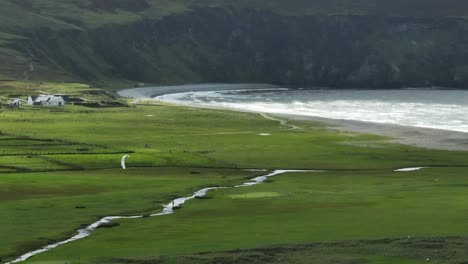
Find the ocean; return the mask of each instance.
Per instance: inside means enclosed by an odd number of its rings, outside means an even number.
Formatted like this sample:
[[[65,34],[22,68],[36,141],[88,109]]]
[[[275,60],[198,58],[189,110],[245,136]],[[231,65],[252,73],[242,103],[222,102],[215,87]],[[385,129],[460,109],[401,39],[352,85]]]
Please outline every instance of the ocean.
[[[464,132],[468,132],[468,90],[436,89],[397,89],[393,90],[383,89],[370,90],[352,89],[339,90],[335,89],[306,89],[267,88],[259,90],[251,90],[243,89],[231,91],[217,91],[189,92],[173,94],[168,94],[156,97],[159,100],[171,102],[197,104],[195,105],[272,113],[302,115],[338,119],[353,120],[440,129]]]

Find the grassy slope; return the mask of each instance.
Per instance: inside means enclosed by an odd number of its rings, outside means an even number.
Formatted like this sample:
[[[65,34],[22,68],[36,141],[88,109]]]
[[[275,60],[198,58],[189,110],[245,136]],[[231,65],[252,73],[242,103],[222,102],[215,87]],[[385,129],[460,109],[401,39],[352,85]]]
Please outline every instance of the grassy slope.
[[[43,82],[21,81],[0,81],[0,96],[5,98],[10,97],[21,97],[26,100],[28,95],[36,95],[45,93],[56,94],[67,94],[71,96],[83,96],[90,100],[95,99],[105,99],[102,97],[92,97],[91,95],[93,92],[98,93],[102,90],[96,88],[92,88],[88,85],[79,83],[63,83]]]
[[[460,0],[441,1],[435,0],[426,1],[422,0],[405,1],[363,0],[316,0],[312,1],[302,0],[283,1],[279,0],[238,0],[234,1],[220,0],[135,0],[78,0],[5,0],[0,2],[0,62],[0,79],[9,79],[22,80],[31,63],[37,66],[30,74],[32,79],[43,80],[63,80],[83,81],[78,79],[93,80],[110,84],[121,79],[116,72],[107,72],[108,64],[90,51],[89,43],[74,39],[70,41],[70,36],[76,33],[107,26],[107,29],[122,27],[137,21],[154,21],[170,15],[182,15],[197,8],[218,7],[242,10],[254,9],[295,16],[312,15],[349,15],[445,18],[450,17],[465,18],[468,13],[468,5]],[[189,52],[181,50],[162,52],[162,60],[170,62],[164,65],[164,77],[160,77],[159,83],[174,82],[178,79],[170,75],[184,76],[193,82],[199,80],[199,76],[180,66],[177,57],[186,58],[188,63],[192,58]],[[39,29],[44,30],[39,35],[50,35],[46,42],[36,41],[28,41]],[[40,62],[26,50],[31,50],[31,45],[36,48],[32,50],[41,50]],[[55,45],[53,50],[48,50],[49,45]],[[464,73],[466,69],[460,67],[459,72]],[[53,56],[54,53],[61,54],[58,58]],[[60,31],[64,34],[53,34]]]
[[[40,263],[44,260],[58,262],[79,263],[115,263],[117,259],[143,259],[161,255],[185,254],[202,251],[215,251],[239,248],[243,249],[262,246],[330,241],[411,237],[431,237],[461,235],[468,236],[468,228],[465,221],[468,216],[465,206],[468,195],[465,190],[468,183],[466,176],[468,169],[428,169],[419,172],[407,173],[373,172],[338,172],[289,174],[273,178],[273,183],[240,189],[217,190],[210,200],[192,201],[175,215],[153,219],[129,220],[120,221],[119,232],[99,231],[89,239],[74,243],[38,257],[27,263]],[[435,261],[444,260],[450,252],[432,252],[422,242],[411,251],[401,252],[403,246],[391,246],[390,241],[371,244],[372,250],[354,246],[364,251],[345,254],[321,253],[324,258],[342,257],[350,263],[358,257],[362,264],[366,258],[371,263],[422,263],[428,255]],[[399,262],[398,257],[409,260],[413,262]],[[331,263],[323,260],[318,263]],[[335,248],[341,248],[339,242]]]
[[[19,1],[11,0],[0,3],[3,17],[0,28],[11,29],[28,29],[45,26],[53,29],[98,27],[107,24],[123,24],[146,18],[157,19],[167,15],[178,14],[197,8],[224,6],[243,8],[254,8],[292,15],[323,14],[379,15],[439,17],[464,17],[468,15],[468,4],[460,0],[451,0],[447,1],[435,0],[426,1],[422,0],[414,0],[410,3],[402,0],[393,1],[375,0],[317,0],[313,1],[301,0],[293,0],[286,2],[279,0],[238,0],[234,1],[220,0],[200,0],[196,1],[188,0],[158,0],[136,1],[122,0],[110,2],[103,0],[82,0],[78,1],[68,0],[23,0]]]
[[[413,0],[409,2],[402,0],[391,1],[379,0],[316,0],[312,1],[304,0],[294,0],[286,2],[279,0],[258,0],[254,1],[240,0],[235,2],[261,9],[268,9],[277,12],[290,15],[317,14],[323,14],[362,15],[380,15],[395,16],[418,17],[465,17],[468,13],[468,4],[460,0],[450,0],[446,1],[436,0]]]
[[[94,88],[90,85],[78,83],[60,82],[38,82],[32,81],[0,80],[0,109],[3,103],[5,107],[10,100],[18,98],[24,100],[23,102],[24,106],[29,96],[44,94],[66,94],[72,97],[85,99],[89,102],[115,101],[121,101],[116,99],[114,95],[99,88]]]

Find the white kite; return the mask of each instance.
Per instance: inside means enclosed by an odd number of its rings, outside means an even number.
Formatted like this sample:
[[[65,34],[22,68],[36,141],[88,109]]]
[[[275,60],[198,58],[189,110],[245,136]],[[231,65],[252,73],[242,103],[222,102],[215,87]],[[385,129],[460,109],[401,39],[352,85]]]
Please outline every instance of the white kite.
[[[121,160],[121,163],[122,169],[126,170],[126,160],[129,156],[130,158],[130,155],[124,155]]]

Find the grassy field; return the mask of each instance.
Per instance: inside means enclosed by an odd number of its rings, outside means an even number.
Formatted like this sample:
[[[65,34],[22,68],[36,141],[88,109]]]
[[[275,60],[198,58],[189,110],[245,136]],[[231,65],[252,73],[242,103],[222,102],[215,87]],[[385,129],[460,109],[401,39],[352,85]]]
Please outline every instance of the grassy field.
[[[21,155],[35,157],[44,157],[70,166],[88,169],[115,168],[119,166],[118,160],[122,153],[133,153],[130,165],[139,167],[158,166],[188,167],[250,168],[337,169],[388,169],[413,166],[468,165],[465,154],[461,152],[431,151],[400,145],[384,143],[380,137],[368,135],[359,135],[327,130],[320,126],[306,123],[296,123],[302,130],[289,130],[278,123],[254,114],[159,105],[122,108],[96,109],[71,106],[61,109],[26,108],[19,111],[0,111],[0,124],[3,135],[8,140],[0,140],[0,144],[5,145],[6,152],[0,154],[6,157],[13,155]],[[12,137],[25,137],[36,142],[48,140],[48,146],[34,146],[24,142],[17,143],[24,147],[12,147]],[[261,136],[262,133],[270,133],[270,136]],[[0,165],[7,166],[8,162]]]
[[[144,214],[153,213],[162,209],[161,205],[174,197],[185,195],[203,186],[220,184],[229,185],[241,182],[245,176],[254,175],[250,172],[242,172],[231,170],[185,169],[149,169],[112,170],[77,172],[9,174],[1,175],[0,188],[0,210],[2,217],[0,221],[0,232],[2,236],[0,243],[0,257],[5,258],[12,257],[21,252],[38,248],[41,245],[52,242],[70,235],[81,226],[97,220],[101,217],[114,214],[121,215]]]
[[[371,245],[372,250],[361,245],[335,255],[333,250],[321,252],[324,261],[315,263],[337,263],[330,261],[341,257],[346,264],[357,258],[363,263],[422,263],[429,257],[438,264],[447,257],[447,252],[438,252],[433,249],[443,248],[446,243],[428,240],[424,242],[422,237],[468,236],[466,221],[468,214],[466,209],[468,178],[468,169],[427,169],[419,172],[403,173],[377,172],[359,172],[294,173],[275,177],[270,183],[247,188],[225,189],[215,191],[208,200],[192,201],[174,215],[156,218],[120,221],[119,232],[99,231],[92,237],[66,246],[36,258],[27,263],[117,263],[116,259],[121,259],[120,263],[132,263],[130,259],[151,259],[156,256],[236,249],[245,249],[262,246],[267,248],[286,244],[303,244],[328,241],[328,247],[333,247],[331,241],[382,240]],[[402,241],[413,244],[413,251],[406,249]],[[340,241],[336,246],[339,252],[347,249]],[[400,238],[400,243],[394,242]]]
[[[311,263],[328,264],[344,263],[401,264],[444,263],[463,263],[467,258],[465,249],[468,245],[468,239],[461,237],[446,237],[442,238],[408,238],[373,240],[348,241],[284,246],[267,247],[245,250],[235,250],[220,252],[209,252],[183,255],[179,256],[164,256],[152,258],[140,259],[117,258],[112,261],[116,263],[145,263],[175,263],[206,264],[215,262],[220,264],[235,263],[304,263]]]
[[[0,113],[0,234],[0,259],[7,260],[24,252],[67,237],[80,227],[106,215],[146,214],[161,209],[160,204],[173,198],[187,195],[202,186],[233,185],[260,173],[243,171],[242,168],[272,169],[323,169],[329,172],[282,175],[273,179],[272,183],[245,189],[220,190],[212,194],[212,199],[193,201],[172,216],[121,222],[119,227],[99,231],[89,239],[77,242],[30,260],[39,263],[115,263],[138,263],[142,259],[158,262],[161,256],[162,261],[186,263],[198,251],[220,251],[316,242],[352,240],[359,245],[352,252],[339,243],[334,246],[343,263],[350,263],[358,257],[376,263],[390,263],[385,255],[358,251],[361,239],[367,240],[411,236],[427,237],[455,235],[466,235],[464,202],[468,161],[464,152],[437,151],[387,143],[381,137],[328,130],[319,124],[303,122],[292,122],[301,128],[294,130],[256,114],[163,105],[140,105],[128,107],[97,109],[71,105],[64,108],[25,107],[18,110],[2,109]],[[419,263],[421,256],[406,253],[404,248],[392,255],[404,263]],[[434,166],[439,167],[408,174],[392,173],[393,169],[412,166]],[[253,253],[249,251],[221,252],[219,258],[229,261]],[[307,247],[302,253],[285,251],[284,260],[319,254]],[[119,170],[121,155],[129,152],[128,171]],[[334,258],[325,252],[321,255],[325,260]],[[451,212],[438,215],[443,209]]]

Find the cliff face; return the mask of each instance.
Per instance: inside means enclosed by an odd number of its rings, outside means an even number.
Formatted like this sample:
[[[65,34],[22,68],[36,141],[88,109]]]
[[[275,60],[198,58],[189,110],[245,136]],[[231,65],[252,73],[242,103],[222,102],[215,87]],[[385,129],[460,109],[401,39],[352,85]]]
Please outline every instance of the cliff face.
[[[76,28],[53,30],[46,28],[38,28],[22,31],[23,38],[8,44],[8,48],[30,59],[37,71],[31,73],[32,78],[42,78],[48,76],[92,81],[106,79],[124,79],[140,82],[171,84],[203,82],[256,82],[302,86],[366,87],[439,86],[464,87],[468,84],[468,20],[452,18],[414,18],[362,15],[288,15],[254,9],[225,7],[195,8],[195,9],[157,19],[149,18],[121,24],[110,24],[90,29]],[[29,59],[24,59],[25,68]]]

